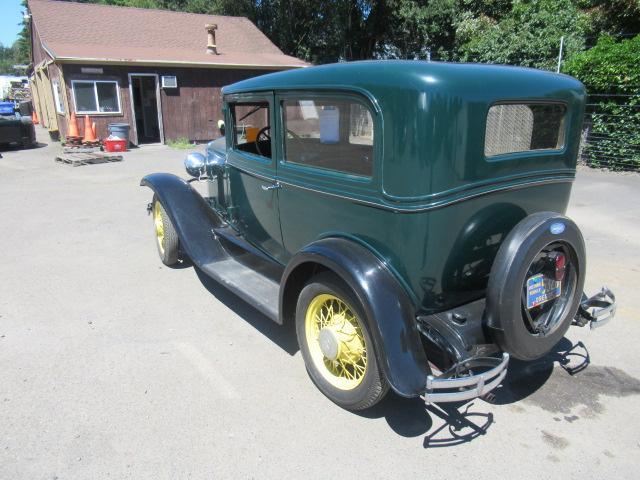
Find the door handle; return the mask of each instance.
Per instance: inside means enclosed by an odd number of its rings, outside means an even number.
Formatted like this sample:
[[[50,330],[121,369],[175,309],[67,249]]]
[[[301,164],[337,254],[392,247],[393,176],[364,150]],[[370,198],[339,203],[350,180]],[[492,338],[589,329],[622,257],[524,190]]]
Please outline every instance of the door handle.
[[[262,190],[265,191],[269,191],[278,189],[282,188],[281,184],[278,182],[274,183],[276,184],[268,185],[261,185]]]

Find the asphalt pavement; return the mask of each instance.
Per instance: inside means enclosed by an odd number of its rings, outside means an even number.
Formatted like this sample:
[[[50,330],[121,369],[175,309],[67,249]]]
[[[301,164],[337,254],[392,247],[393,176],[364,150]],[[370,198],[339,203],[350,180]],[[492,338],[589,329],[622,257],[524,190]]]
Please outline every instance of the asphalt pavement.
[[[492,402],[476,400],[460,407],[425,406],[420,400],[391,397],[367,413],[352,413],[335,406],[317,390],[307,376],[292,330],[275,324],[191,267],[169,268],[160,264],[154,244],[152,222],[145,211],[152,193],[138,185],[142,175],[159,170],[182,174],[184,152],[156,144],[125,153],[124,162],[73,167],[52,160],[61,147],[38,128],[41,145],[36,149],[1,151],[0,166],[0,480],[41,479],[385,478],[537,478],[638,478],[640,451],[640,324],[640,302],[636,289],[640,283],[640,176],[579,169],[568,213],[580,226],[586,238],[588,259],[587,288],[592,291],[605,284],[617,293],[619,313],[611,324],[597,330],[572,328],[550,356],[530,364],[512,363],[507,380]],[[581,372],[571,371],[587,358],[590,363]]]

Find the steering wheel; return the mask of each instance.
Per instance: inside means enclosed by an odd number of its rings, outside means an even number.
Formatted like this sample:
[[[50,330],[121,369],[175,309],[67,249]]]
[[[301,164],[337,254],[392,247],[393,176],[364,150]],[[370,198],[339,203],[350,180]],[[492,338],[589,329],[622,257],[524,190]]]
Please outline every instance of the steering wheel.
[[[256,142],[255,140],[256,149],[261,156],[266,156],[260,149],[260,141],[271,141],[270,132],[270,126],[266,126],[259,130],[258,134],[256,136]],[[301,137],[291,130],[287,129],[286,132],[293,138],[297,140],[301,140]]]
[[[266,126],[259,130],[258,134],[257,134],[255,143],[257,152],[262,156],[267,156],[261,151],[260,146],[260,142],[263,141],[271,141],[270,132],[270,126]]]

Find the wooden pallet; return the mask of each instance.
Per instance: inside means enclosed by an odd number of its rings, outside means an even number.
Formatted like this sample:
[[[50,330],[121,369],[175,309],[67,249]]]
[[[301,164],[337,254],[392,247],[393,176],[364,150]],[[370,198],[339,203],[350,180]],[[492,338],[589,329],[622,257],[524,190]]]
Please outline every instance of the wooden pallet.
[[[91,152],[89,153],[62,153],[55,157],[55,161],[58,162],[74,166],[80,166],[90,164],[94,164],[123,161],[123,156],[114,154],[99,152]]]

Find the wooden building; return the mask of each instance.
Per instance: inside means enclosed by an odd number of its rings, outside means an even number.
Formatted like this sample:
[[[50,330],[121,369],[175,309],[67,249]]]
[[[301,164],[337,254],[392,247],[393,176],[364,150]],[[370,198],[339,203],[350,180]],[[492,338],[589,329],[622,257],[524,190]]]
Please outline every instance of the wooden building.
[[[54,135],[66,136],[70,113],[75,111],[82,134],[82,119],[87,113],[96,124],[98,137],[106,138],[108,123],[126,123],[130,125],[130,140],[135,144],[163,142],[169,139],[186,138],[192,141],[205,141],[219,136],[217,124],[221,117],[221,87],[240,80],[274,71],[307,66],[305,62],[284,54],[247,18],[203,15],[156,10],[44,0],[28,0],[28,6],[31,17],[32,61],[31,85],[34,104],[42,124]]]

